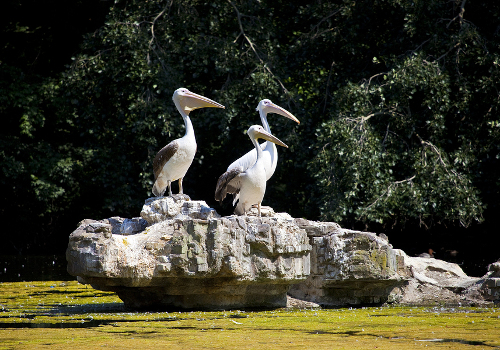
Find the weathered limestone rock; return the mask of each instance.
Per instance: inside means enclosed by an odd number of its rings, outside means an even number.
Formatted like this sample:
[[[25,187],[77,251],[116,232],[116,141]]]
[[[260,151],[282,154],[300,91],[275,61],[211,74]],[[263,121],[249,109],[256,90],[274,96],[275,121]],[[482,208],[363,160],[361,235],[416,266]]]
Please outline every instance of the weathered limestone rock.
[[[115,291],[129,308],[228,309],[232,308],[327,307],[389,303],[412,305],[486,305],[500,302],[500,261],[490,265],[487,274],[481,278],[468,277],[458,265],[429,257],[409,257],[402,250],[392,248],[386,235],[344,229],[334,222],[319,222],[292,218],[288,213],[275,213],[271,207],[261,207],[262,218],[257,218],[257,208],[252,208],[247,216],[235,216],[221,217],[203,201],[191,201],[182,196],[147,199],[139,218],[127,219],[115,217],[99,221],[84,219],[70,237],[67,251],[68,271],[82,283],[90,284],[97,289]]]
[[[302,283],[292,286],[289,293],[292,297],[316,303],[322,306],[338,306],[382,303],[390,300],[391,290],[405,282],[408,274],[392,247],[388,242],[385,235],[378,236],[373,233],[362,232],[343,229],[336,223],[320,223],[296,218],[296,223],[308,233],[313,249],[311,253],[311,275]]]
[[[296,224],[307,231],[312,246],[311,257],[311,274],[304,282],[292,286],[288,294],[297,299],[312,302],[325,307],[389,303],[395,303],[403,305],[486,305],[500,302],[500,263],[490,264],[489,273],[482,278],[468,277],[458,265],[437,259],[421,257],[410,257],[400,250],[392,248],[386,235],[355,231],[343,229],[335,223],[321,223],[300,219],[295,219]]]
[[[403,305],[475,305],[484,304],[483,299],[479,294],[479,289],[481,285],[481,279],[467,276],[457,264],[444,261],[428,257],[410,257],[400,250],[395,250],[397,255],[402,261],[403,265],[410,271],[410,277],[405,284],[399,286],[392,291],[392,295],[394,300]]]
[[[232,216],[221,218],[212,210],[204,209],[202,204],[193,212],[184,209],[193,207],[190,202],[176,203],[161,199],[147,202],[148,208],[142,210],[141,216],[155,223],[132,235],[119,234],[128,221],[115,218],[99,221],[85,220],[70,236],[67,252],[68,272],[78,277],[79,282],[90,284],[96,289],[115,291],[128,307],[135,308],[165,307],[191,309],[220,309],[250,307],[286,307],[286,293],[290,284],[300,282],[310,274],[310,246],[306,233],[296,225],[292,219],[280,217],[250,217]],[[159,215],[170,217],[160,222]],[[206,214],[208,219],[199,219]]]
[[[480,292],[484,299],[488,301],[496,302],[497,304],[500,303],[500,260],[494,263],[493,263],[488,266],[488,271],[486,275],[482,277],[483,284],[482,282],[480,289]]]
[[[126,219],[118,217],[113,217],[99,221],[88,219],[83,220],[79,223],[79,227],[76,229],[82,231],[86,233],[102,233],[109,237],[113,234],[118,235],[128,235],[135,234],[144,230],[147,226],[147,222],[140,218]]]
[[[211,208],[203,201],[187,201],[182,197],[153,197],[146,200],[140,215],[150,225],[161,222],[165,220],[177,218],[181,219],[186,218],[201,219],[205,220],[213,218],[220,218],[220,216],[215,210]]]

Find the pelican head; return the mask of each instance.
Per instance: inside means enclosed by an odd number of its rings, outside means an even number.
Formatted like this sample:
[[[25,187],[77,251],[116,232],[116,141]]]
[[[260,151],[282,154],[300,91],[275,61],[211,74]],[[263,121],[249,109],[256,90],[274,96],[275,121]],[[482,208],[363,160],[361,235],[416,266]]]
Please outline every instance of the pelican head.
[[[224,108],[226,107],[210,99],[200,95],[194,93],[185,88],[178,88],[174,93],[172,98],[175,104],[183,111],[188,115],[193,110],[200,108],[210,107],[219,108]]]
[[[248,129],[247,133],[249,137],[255,140],[256,140],[260,138],[274,143],[283,147],[288,148],[288,146],[280,140],[271,134],[266,131],[265,131],[263,127],[259,125],[253,125]]]
[[[273,103],[270,99],[264,99],[259,102],[259,103],[256,109],[257,111],[262,112],[266,115],[266,114],[270,113],[274,113],[279,114],[294,121],[300,125],[300,121],[292,114],[283,108]]]

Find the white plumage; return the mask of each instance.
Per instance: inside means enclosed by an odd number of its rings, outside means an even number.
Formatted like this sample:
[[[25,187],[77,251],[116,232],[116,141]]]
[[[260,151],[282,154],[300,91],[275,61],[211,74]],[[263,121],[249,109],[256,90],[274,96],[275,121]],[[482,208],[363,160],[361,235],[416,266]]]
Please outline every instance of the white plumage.
[[[185,135],[181,138],[174,140],[160,150],[155,157],[153,163],[155,182],[153,186],[152,191],[155,196],[163,196],[168,186],[169,194],[172,197],[171,185],[171,181],[179,180],[179,193],[183,194],[182,180],[193,161],[197,148],[194,130],[189,115],[192,110],[206,107],[225,108],[224,106],[203,96],[191,92],[187,89],[181,88],[175,91],[172,98],[179,112],[184,120],[186,131]]]
[[[300,121],[288,111],[278,106],[268,99],[262,99],[259,103],[256,109],[259,113],[263,127],[266,132],[271,133],[267,117],[267,113],[276,113],[288,118],[300,124]],[[270,179],[274,173],[277,165],[278,157],[277,149],[274,143],[265,141],[260,147],[263,152],[262,156],[266,174],[266,181]],[[244,171],[250,168],[257,161],[257,151],[255,148],[250,151],[229,165],[227,171],[238,168]],[[235,194],[233,201],[233,205],[238,201],[239,195]]]
[[[257,204],[259,216],[261,215],[260,208],[266,189],[266,170],[263,155],[263,151],[257,141],[258,137],[266,140],[284,147],[288,147],[281,141],[269,133],[261,126],[257,125],[253,125],[248,130],[248,134],[255,148],[256,154],[256,160],[252,166],[246,170],[239,166],[232,168],[221,175],[218,181],[215,194],[215,199],[222,202],[228,192],[239,196],[239,202],[235,209],[237,215],[245,214],[253,205]]]

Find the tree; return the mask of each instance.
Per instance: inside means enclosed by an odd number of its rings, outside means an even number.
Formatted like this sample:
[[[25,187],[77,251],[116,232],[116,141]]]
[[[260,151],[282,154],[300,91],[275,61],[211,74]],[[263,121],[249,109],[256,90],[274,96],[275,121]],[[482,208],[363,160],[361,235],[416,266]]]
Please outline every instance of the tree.
[[[4,175],[3,189],[7,189],[10,199],[18,198],[24,207],[34,198],[37,210],[47,217],[71,217],[66,226],[51,230],[62,237],[70,231],[78,220],[86,217],[137,216],[152,187],[152,158],[163,145],[183,134],[182,120],[170,100],[174,90],[183,86],[226,105],[226,110],[205,109],[192,112],[199,152],[185,178],[185,190],[193,199],[203,199],[224,215],[232,212],[229,204],[220,207],[213,198],[216,180],[229,164],[252,147],[243,131],[260,121],[255,109],[260,99],[267,98],[289,110],[302,121],[299,126],[270,115],[271,131],[291,147],[281,151],[278,169],[269,183],[264,203],[297,216],[338,221],[345,226],[379,230],[400,229],[416,223],[427,229],[438,224],[467,226],[498,210],[498,173],[499,135],[498,106],[499,4],[494,1],[408,1],[404,0],[266,1],[220,0],[207,3],[183,0],[123,1],[113,3],[104,26],[86,35],[70,66],[60,74],[42,78],[25,75],[23,69],[2,66],[4,101],[1,114],[9,118],[6,142],[0,145]],[[27,156],[25,148],[38,151]]]
[[[399,29],[398,50],[389,55],[373,56],[373,64],[383,69],[357,83],[349,83],[337,90],[332,96],[336,105],[336,115],[323,125],[319,138],[321,150],[314,162],[316,168],[323,218],[367,223],[378,222],[388,227],[403,226],[406,222],[415,223],[428,227],[435,223],[467,225],[483,221],[484,200],[479,189],[488,189],[480,185],[485,175],[481,170],[486,159],[489,168],[498,162],[498,136],[497,119],[499,92],[494,82],[498,79],[498,37],[491,37],[464,15],[466,1],[458,3],[434,2],[427,4],[418,1],[415,6],[402,0],[399,12],[405,15],[405,23]],[[481,13],[499,14],[497,6]]]
[[[8,0],[3,2],[0,15],[0,116],[2,123],[0,134],[0,189],[1,199],[0,216],[4,225],[4,244],[1,250],[3,254],[34,252],[56,252],[66,245],[66,231],[80,220],[74,217],[84,214],[81,204],[79,177],[89,156],[85,149],[73,147],[70,141],[76,137],[71,134],[71,115],[58,114],[59,108],[67,103],[61,96],[59,89],[61,82],[57,74],[65,69],[65,64],[71,63],[71,57],[78,49],[83,34],[94,30],[100,26],[108,12],[110,3],[97,0],[71,2],[55,1],[38,2],[30,0]]]

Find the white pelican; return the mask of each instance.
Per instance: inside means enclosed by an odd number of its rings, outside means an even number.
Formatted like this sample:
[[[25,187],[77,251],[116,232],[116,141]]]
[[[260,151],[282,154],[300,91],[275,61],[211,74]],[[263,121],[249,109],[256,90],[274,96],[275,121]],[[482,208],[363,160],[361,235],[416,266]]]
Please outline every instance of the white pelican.
[[[153,166],[155,181],[152,190],[153,194],[158,197],[163,196],[168,185],[169,195],[172,196],[171,185],[171,181],[179,180],[179,194],[183,194],[182,181],[194,158],[197,148],[193,126],[189,117],[189,113],[195,109],[207,107],[224,108],[224,106],[212,100],[200,95],[194,93],[184,88],[179,88],[174,93],[172,98],[179,112],[183,117],[186,129],[185,135],[181,138],[174,140],[160,150],[155,157],[153,161]]]
[[[267,117],[267,113],[276,113],[288,118],[300,124],[300,122],[296,117],[286,110],[278,106],[268,99],[262,99],[259,103],[256,109],[259,112],[262,124],[265,130],[269,133],[271,133]],[[263,156],[266,175],[266,181],[270,179],[274,173],[277,165],[278,157],[277,148],[273,142],[264,142],[260,146],[263,151]],[[243,169],[241,170],[244,171],[252,166],[256,162],[257,156],[257,149],[253,149],[229,165],[227,171],[237,168]],[[235,193],[233,201],[233,206],[238,200],[239,196]]]
[[[261,215],[261,203],[265,194],[266,184],[266,171],[263,154],[264,153],[256,139],[261,138],[284,147],[288,148],[288,146],[267,131],[261,125],[254,125],[249,128],[247,132],[251,140],[255,147],[257,158],[253,166],[245,170],[241,167],[236,167],[228,171],[221,175],[216,186],[215,199],[222,203],[228,192],[239,196],[239,202],[235,209],[235,214],[240,215],[245,214],[250,209],[252,205],[257,204],[259,218]]]

